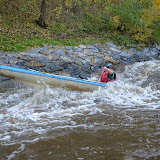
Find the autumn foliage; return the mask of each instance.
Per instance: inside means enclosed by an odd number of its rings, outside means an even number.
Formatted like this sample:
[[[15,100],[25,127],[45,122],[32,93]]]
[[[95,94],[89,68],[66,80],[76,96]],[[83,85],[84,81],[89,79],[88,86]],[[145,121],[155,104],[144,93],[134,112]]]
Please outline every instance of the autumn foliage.
[[[45,27],[40,27],[39,22],[41,16],[42,18],[42,0],[0,0],[0,38],[1,38],[0,42],[3,44],[0,49],[4,50],[5,47],[4,38],[9,36],[12,40],[19,35],[25,42],[29,39],[39,38],[52,39],[69,40],[73,40],[77,41],[81,38],[85,39],[89,37],[116,41],[117,43],[125,45],[128,43],[139,43],[143,44],[160,43],[160,0],[53,0],[45,0],[45,9],[43,13],[43,18],[45,21]]]

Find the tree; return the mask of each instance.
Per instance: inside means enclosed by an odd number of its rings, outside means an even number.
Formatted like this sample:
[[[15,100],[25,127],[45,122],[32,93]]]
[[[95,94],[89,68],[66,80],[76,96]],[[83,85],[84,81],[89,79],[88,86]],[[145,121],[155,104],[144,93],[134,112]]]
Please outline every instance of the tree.
[[[46,0],[43,0],[41,3],[41,11],[39,19],[38,24],[41,28],[46,28],[47,26],[45,22],[45,18],[46,4]]]

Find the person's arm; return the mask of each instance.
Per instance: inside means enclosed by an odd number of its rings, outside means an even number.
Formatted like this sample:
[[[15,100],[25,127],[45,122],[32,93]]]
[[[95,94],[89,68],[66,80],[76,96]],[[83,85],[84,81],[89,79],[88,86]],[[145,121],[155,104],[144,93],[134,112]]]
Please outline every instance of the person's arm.
[[[113,73],[114,72],[110,69],[106,67],[103,67],[104,71],[105,69],[111,76]]]

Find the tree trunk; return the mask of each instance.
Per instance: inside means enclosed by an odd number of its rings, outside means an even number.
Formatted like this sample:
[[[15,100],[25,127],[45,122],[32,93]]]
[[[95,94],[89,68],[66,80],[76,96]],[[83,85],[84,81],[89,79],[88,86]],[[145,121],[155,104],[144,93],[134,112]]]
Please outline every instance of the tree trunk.
[[[45,17],[46,3],[45,4],[46,0],[43,0],[41,3],[41,13],[39,19],[39,23],[38,23],[41,28],[46,28],[47,26],[45,22]]]

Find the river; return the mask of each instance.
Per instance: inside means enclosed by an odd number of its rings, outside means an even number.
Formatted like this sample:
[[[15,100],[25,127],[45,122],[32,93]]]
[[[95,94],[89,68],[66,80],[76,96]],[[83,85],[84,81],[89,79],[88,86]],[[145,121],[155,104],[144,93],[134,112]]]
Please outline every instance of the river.
[[[130,65],[120,66],[116,68],[118,81],[109,83],[106,89],[100,89],[93,92],[86,92],[70,91],[59,88],[57,89],[48,87],[46,88],[38,88],[25,85],[16,82],[10,87],[0,89],[0,159],[5,160],[90,160],[156,160],[160,159],[160,72],[160,61],[154,59],[153,61],[141,62]],[[98,73],[92,76],[91,80],[98,80],[99,75]]]

